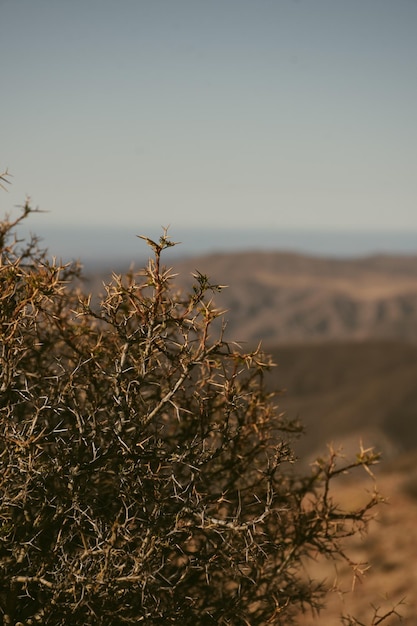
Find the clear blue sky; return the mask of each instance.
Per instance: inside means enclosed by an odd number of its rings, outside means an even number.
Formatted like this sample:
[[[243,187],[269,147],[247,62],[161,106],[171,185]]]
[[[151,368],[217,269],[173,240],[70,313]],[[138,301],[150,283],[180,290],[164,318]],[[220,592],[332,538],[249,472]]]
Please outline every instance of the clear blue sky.
[[[201,227],[281,228],[417,230],[417,1],[409,0],[70,0],[0,0],[1,116],[0,169],[9,167],[14,179],[8,194],[1,193],[1,212],[31,196],[34,204],[51,212],[40,218],[55,226],[130,225],[138,232],[161,225]]]

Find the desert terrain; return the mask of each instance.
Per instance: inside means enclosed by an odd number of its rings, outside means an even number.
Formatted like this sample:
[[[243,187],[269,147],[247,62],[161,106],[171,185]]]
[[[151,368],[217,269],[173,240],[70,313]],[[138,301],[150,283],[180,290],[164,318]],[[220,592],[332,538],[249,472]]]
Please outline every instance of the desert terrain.
[[[379,506],[366,536],[351,539],[348,552],[352,558],[371,565],[365,574],[356,578],[344,563],[339,564],[338,571],[322,562],[308,564],[308,571],[332,587],[337,583],[340,591],[330,594],[319,616],[308,614],[299,616],[299,626],[333,626],[339,622],[341,613],[355,615],[365,624],[371,624],[372,605],[386,610],[405,599],[398,609],[406,626],[417,624],[417,274],[417,256],[377,256],[353,259],[334,259],[275,252],[244,252],[201,256],[172,263],[178,289],[189,289],[196,270],[209,276],[211,282],[229,286],[213,296],[216,306],[225,311],[226,337],[249,349],[260,342],[277,364],[269,373],[267,384],[271,389],[282,392],[278,397],[279,409],[302,422],[306,431],[294,445],[301,466],[307,466],[331,444],[349,458],[353,458],[361,445],[382,451],[382,459],[375,473],[379,490],[387,502]],[[366,473],[340,481],[336,500],[358,505],[373,486]],[[98,292],[102,277],[92,276],[85,286]],[[384,624],[388,626],[399,623],[394,613]]]
[[[178,281],[181,286],[188,285],[191,273],[196,270],[209,276],[211,282],[227,286],[215,299],[218,306],[227,310],[227,337],[237,341],[254,342],[261,340],[267,345],[286,343],[337,340],[394,339],[417,340],[417,256],[388,256],[382,255],[353,259],[337,259],[278,252],[242,252],[228,254],[208,255],[174,263],[174,270],[179,273]]]
[[[214,296],[216,305],[226,311],[227,326],[226,337],[251,346],[260,341],[277,365],[270,373],[268,384],[275,390],[284,392],[278,399],[280,408],[292,418],[299,418],[306,430],[295,445],[300,464],[307,464],[327,452],[327,445],[332,445],[348,458],[353,458],[361,445],[382,451],[381,461],[375,472],[378,487],[387,502],[379,506],[366,536],[352,539],[348,556],[371,567],[356,579],[348,565],[340,563],[337,570],[323,562],[307,564],[309,573],[338,587],[339,591],[329,595],[326,607],[316,617],[309,614],[299,617],[300,625],[333,626],[340,621],[340,614],[352,615],[369,624],[373,614],[373,606],[380,607],[379,616],[404,600],[398,611],[407,626],[417,624],[417,301],[417,257],[383,255],[354,259],[332,259],[285,253],[265,252],[205,256],[175,264],[182,285],[187,284],[186,276],[196,270],[208,275],[212,282],[229,286]],[[341,503],[360,504],[373,487],[366,473],[342,480],[336,497]],[[396,624],[399,619],[394,613],[385,623]]]
[[[410,343],[364,341],[320,344],[281,346],[272,351],[278,367],[271,372],[269,384],[283,387],[285,391],[278,399],[280,408],[303,423],[305,432],[295,444],[300,464],[306,465],[326,454],[329,444],[348,459],[353,459],[360,446],[372,447],[381,452],[381,461],[374,471],[377,487],[386,501],[376,509],[368,534],[350,540],[348,554],[353,560],[368,563],[370,567],[363,576],[355,578],[351,569],[344,563],[339,564],[338,571],[323,562],[307,564],[309,573],[316,578],[340,586],[340,592],[329,595],[326,607],[316,618],[308,614],[299,618],[299,625],[332,626],[338,622],[341,613],[357,616],[365,624],[371,624],[372,604],[381,607],[380,614],[404,599],[405,603],[398,610],[407,626],[416,624],[417,608],[417,345]],[[362,504],[373,488],[373,483],[366,474],[357,473],[341,480],[334,495],[336,501],[349,506]],[[394,615],[385,623],[398,624],[398,618]]]

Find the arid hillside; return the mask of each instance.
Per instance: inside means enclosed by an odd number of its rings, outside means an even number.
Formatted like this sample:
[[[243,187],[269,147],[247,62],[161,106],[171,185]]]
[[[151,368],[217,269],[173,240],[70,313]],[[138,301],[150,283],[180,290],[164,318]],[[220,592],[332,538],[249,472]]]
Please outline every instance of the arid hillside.
[[[371,624],[372,604],[378,606],[380,616],[405,597],[405,602],[398,610],[405,626],[414,626],[417,613],[417,523],[417,344],[387,341],[367,341],[283,345],[271,350],[277,366],[271,370],[268,381],[271,388],[284,389],[285,393],[277,399],[280,410],[285,410],[290,418],[299,418],[306,430],[295,445],[300,465],[311,464],[317,457],[326,455],[330,445],[352,460],[362,444],[364,448],[373,447],[382,452],[381,462],[375,471],[378,488],[388,503],[379,506],[376,517],[365,536],[352,538],[348,543],[348,556],[354,560],[369,563],[370,569],[356,579],[347,563],[339,563],[337,570],[322,561],[306,563],[307,571],[316,579],[325,580],[329,586],[337,584],[341,592],[328,595],[326,606],[320,614],[299,616],[299,626],[333,626],[340,623],[339,615],[343,613],[357,616],[363,624]],[[372,480],[365,473],[341,478],[334,493],[336,502],[359,506],[373,488]],[[394,613],[384,624],[391,626],[400,624]]]
[[[325,606],[317,616],[308,612],[299,616],[296,623],[300,626],[341,626],[340,615],[355,616],[366,626],[379,624],[378,618],[372,622],[375,608],[379,617],[395,608],[396,612],[383,622],[383,626],[415,626],[417,613],[417,524],[417,473],[415,467],[415,454],[403,457],[403,462],[388,466],[377,473],[377,483],[386,503],[380,505],[366,535],[353,537],[346,542],[348,557],[366,565],[361,576],[359,568],[355,575],[350,566],[344,562],[339,562],[336,567],[321,560],[306,563],[307,571],[317,580],[324,580],[328,586],[336,585],[339,590],[328,594]],[[335,495],[337,502],[359,506],[364,502],[372,483],[369,478],[357,476],[355,480],[342,480]],[[345,620],[342,626],[347,626],[353,622]]]
[[[300,626],[331,626],[338,624],[341,611],[355,615],[370,625],[371,603],[386,609],[405,597],[407,603],[399,609],[405,626],[414,626],[417,613],[416,547],[417,543],[417,475],[416,471],[417,449],[417,257],[398,257],[380,256],[351,260],[329,259],[279,253],[234,253],[201,257],[172,262],[177,284],[181,289],[190,287],[192,275],[196,270],[209,276],[211,282],[230,286],[213,296],[218,307],[226,310],[227,338],[252,346],[261,340],[266,351],[271,353],[277,366],[271,370],[266,382],[271,389],[285,391],[276,401],[291,418],[300,418],[306,433],[294,444],[300,463],[305,465],[324,454],[329,444],[342,449],[348,458],[354,456],[361,442],[364,447],[375,447],[382,452],[382,460],[377,473],[378,485],[390,506],[380,506],[377,518],[371,525],[369,535],[351,540],[350,557],[371,563],[371,569],[365,577],[358,579],[352,592],[352,572],[342,563],[336,576],[334,569],[319,563],[308,564],[314,578],[325,579],[330,586],[337,581],[344,593],[331,596],[325,609],[315,618],[309,614],[299,618]],[[373,489],[368,477],[340,481],[337,501],[359,502],[366,489]],[[97,293],[102,278],[92,277],[85,287]],[[399,623],[394,615],[384,625],[390,626]]]
[[[306,427],[306,435],[299,444],[303,456],[311,454],[336,437],[343,438],[361,436],[382,447],[387,454],[393,455],[396,451],[417,448],[417,256],[378,256],[355,259],[331,259],[276,252],[249,252],[205,256],[174,261],[172,271],[176,274],[175,283],[180,289],[189,289],[196,271],[208,275],[211,282],[229,286],[213,296],[216,306],[225,310],[226,338],[252,347],[261,340],[265,350],[272,353],[277,366],[271,374],[270,383],[276,389],[287,389],[281,403],[293,417],[299,416]],[[103,277],[93,276],[85,287],[98,293]]]
[[[300,418],[306,430],[298,445],[301,457],[307,458],[323,452],[326,444],[332,442],[336,445],[353,442],[355,446],[361,437],[365,445],[375,446],[383,451],[385,457],[390,458],[417,448],[417,344],[387,341],[367,341],[363,342],[334,342],[304,345],[298,344],[283,346],[270,350],[277,365],[270,373],[269,384],[275,389],[285,389],[279,404],[293,417]]]
[[[360,446],[374,447],[382,452],[381,464],[376,473],[378,485],[388,504],[380,507],[367,536],[353,539],[348,553],[352,559],[370,563],[370,570],[356,580],[348,566],[341,563],[337,571],[321,562],[308,564],[308,571],[317,579],[325,579],[329,587],[336,583],[342,592],[329,595],[326,607],[317,617],[307,614],[299,618],[300,626],[332,626],[339,623],[341,613],[353,615],[369,625],[373,612],[372,605],[380,607],[379,616],[405,598],[405,604],[398,608],[405,626],[414,625],[417,611],[416,545],[417,483],[416,463],[417,457],[417,257],[396,257],[380,256],[350,260],[329,259],[277,253],[249,253],[202,257],[176,263],[174,269],[182,278],[196,270],[208,275],[212,281],[230,286],[214,296],[219,307],[227,310],[227,337],[251,344],[260,340],[277,365],[269,375],[268,386],[285,391],[278,399],[279,407],[292,418],[299,418],[306,430],[295,445],[300,464],[307,464],[327,452],[327,446],[332,445],[350,458],[354,457]],[[348,477],[340,482],[335,498],[340,502],[359,502],[372,487],[368,477],[357,476],[352,482]],[[394,613],[385,623],[389,626],[400,623]]]
[[[356,259],[332,259],[277,252],[247,252],[204,256],[175,262],[174,270],[179,273],[178,282],[183,287],[194,270],[208,275],[213,282],[229,286],[214,298],[218,306],[227,310],[227,337],[248,342],[262,340],[270,344],[312,341],[335,340],[394,339],[417,340],[417,256],[403,257],[378,256]]]

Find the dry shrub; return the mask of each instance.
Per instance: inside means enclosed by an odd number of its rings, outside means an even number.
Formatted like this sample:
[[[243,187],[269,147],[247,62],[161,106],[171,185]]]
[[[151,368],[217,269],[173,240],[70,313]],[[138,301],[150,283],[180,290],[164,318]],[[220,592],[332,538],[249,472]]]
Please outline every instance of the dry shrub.
[[[158,242],[147,240],[154,253],[146,269],[139,274],[114,275],[98,308],[73,287],[78,267],[55,264],[39,247],[37,239],[19,243],[14,235],[16,225],[31,213],[28,203],[15,221],[7,217],[0,225],[0,390],[1,428],[0,451],[0,619],[2,624],[101,625],[132,624],[290,624],[299,610],[320,608],[325,600],[326,586],[305,576],[304,562],[311,557],[345,558],[342,539],[365,528],[369,512],[379,499],[375,492],[360,510],[340,510],[331,493],[332,479],[353,468],[369,468],[378,458],[372,451],[361,451],[353,463],[339,468],[336,455],[318,462],[309,474],[298,477],[290,442],[301,427],[285,418],[263,386],[263,374],[273,363],[259,350],[247,354],[211,332],[212,322],[222,314],[212,306],[212,292],[220,288],[198,273],[190,294],[175,293],[172,272],[161,265],[161,252],[172,244],[165,232]]]

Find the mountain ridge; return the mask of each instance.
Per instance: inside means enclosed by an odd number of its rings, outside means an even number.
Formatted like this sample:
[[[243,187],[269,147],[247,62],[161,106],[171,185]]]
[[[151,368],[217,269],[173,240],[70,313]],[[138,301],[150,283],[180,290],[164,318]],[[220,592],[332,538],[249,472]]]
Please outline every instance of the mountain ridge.
[[[250,251],[207,255],[179,260],[173,262],[173,271],[178,274],[176,282],[181,289],[190,287],[192,274],[197,270],[207,275],[212,283],[229,285],[219,294],[215,294],[214,301],[219,308],[224,309],[227,322],[227,338],[242,341],[255,342],[262,340],[268,343],[344,340],[389,339],[417,341],[417,255],[375,255],[350,259],[330,258],[284,252],[258,252]]]

